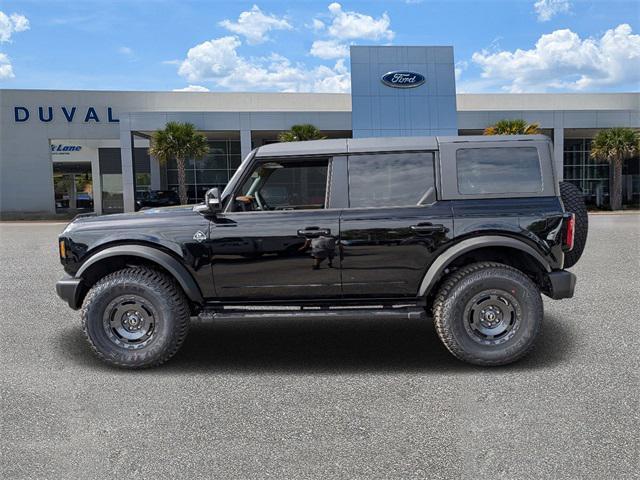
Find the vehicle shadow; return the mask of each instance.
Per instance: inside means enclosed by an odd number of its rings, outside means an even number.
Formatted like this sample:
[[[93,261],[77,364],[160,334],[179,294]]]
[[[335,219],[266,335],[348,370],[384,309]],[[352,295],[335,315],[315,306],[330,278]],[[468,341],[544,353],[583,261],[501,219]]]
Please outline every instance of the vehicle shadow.
[[[485,369],[456,360],[442,345],[431,322],[402,320],[364,320],[351,321],[328,319],[324,320],[274,320],[194,321],[190,333],[178,354],[160,369],[168,373],[227,372],[338,374],[343,373],[444,372],[476,373]],[[571,336],[561,319],[546,315],[543,332],[533,352],[517,363],[503,367],[513,371],[549,368],[562,361],[572,351]],[[79,327],[68,329],[61,334],[59,340],[62,351],[75,362],[99,368],[111,369],[94,358]]]

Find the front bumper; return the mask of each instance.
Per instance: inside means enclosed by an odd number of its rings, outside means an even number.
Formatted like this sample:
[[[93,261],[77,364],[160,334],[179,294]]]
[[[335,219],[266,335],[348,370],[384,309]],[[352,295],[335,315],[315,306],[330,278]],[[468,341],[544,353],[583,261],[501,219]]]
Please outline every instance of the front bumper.
[[[561,299],[573,297],[576,283],[576,276],[571,272],[564,270],[557,270],[559,271],[554,271],[548,274],[548,277],[550,286],[550,290],[547,295],[553,299]]]
[[[83,287],[82,279],[72,277],[67,274],[56,283],[56,292],[59,297],[67,302],[72,309],[77,310],[80,308],[81,304],[80,300]]]

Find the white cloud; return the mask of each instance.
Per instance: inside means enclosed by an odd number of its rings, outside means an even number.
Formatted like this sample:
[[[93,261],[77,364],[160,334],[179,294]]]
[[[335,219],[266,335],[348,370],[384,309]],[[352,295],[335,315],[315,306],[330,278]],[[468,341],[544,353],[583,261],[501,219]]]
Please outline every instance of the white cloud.
[[[262,43],[269,39],[267,32],[274,30],[290,30],[293,28],[285,18],[265,13],[255,4],[251,10],[242,12],[239,16],[237,23],[226,19],[218,23],[219,25],[234,33],[244,36],[248,44],[252,45]]]
[[[379,40],[392,40],[395,34],[390,28],[390,18],[386,12],[378,19],[362,13],[350,11],[344,11],[339,3],[333,2],[328,7],[331,20],[328,26],[322,21],[314,18],[312,29],[317,32],[325,32],[329,39],[314,41],[308,54],[323,59],[331,59],[344,58],[349,55],[349,45],[343,41],[356,39]]]
[[[249,59],[238,54],[237,49],[242,43],[237,37],[228,36],[206,41],[190,49],[179,67],[178,73],[190,82],[208,81],[219,87],[234,91],[269,90],[294,92],[301,91],[324,92],[347,92],[350,87],[350,76],[343,60],[339,60],[333,67],[321,66],[310,68],[302,64],[294,64],[287,58],[277,54],[272,54],[267,57]]]
[[[345,39],[392,40],[396,34],[389,29],[390,23],[390,18],[386,12],[380,17],[376,19],[368,15],[351,11],[343,11],[341,4],[333,2],[328,7],[332,20],[328,28],[328,34],[335,38],[345,40]]]
[[[617,86],[636,85],[640,82],[640,35],[633,34],[631,26],[627,24],[622,24],[613,29],[608,30],[599,38],[589,38],[581,39],[579,35],[568,29],[557,30],[541,36],[533,49],[523,50],[490,52],[484,51],[474,53],[471,60],[483,69],[481,76],[489,86],[501,86],[502,90],[513,92],[543,92],[551,89],[581,91]]]
[[[534,10],[538,16],[538,20],[543,22],[548,21],[557,14],[569,12],[571,5],[569,0],[537,0],[534,4]]]
[[[0,11],[0,43],[10,42],[13,33],[25,31],[29,29],[29,20],[23,15],[14,13],[10,15],[5,14],[4,12]]]
[[[195,46],[188,50],[186,59],[181,62],[178,73],[189,81],[194,81],[217,79],[229,75],[241,61],[236,51],[237,48],[241,45],[241,41],[236,36],[228,36],[215,39],[209,40]]]
[[[317,32],[323,30],[325,27],[325,23],[320,20],[315,18],[312,20],[312,24],[311,26],[312,30],[316,31]]]
[[[134,55],[134,51],[130,47],[124,46],[118,48],[118,52],[126,56],[132,56]]]
[[[455,63],[454,73],[455,75],[455,80],[458,82],[462,74],[468,67],[468,62],[464,60],[462,60]]]
[[[349,49],[348,45],[341,43],[337,40],[332,39],[330,40],[318,40],[313,42],[310,52],[310,55],[324,59],[346,58],[349,54]]]
[[[344,59],[339,59],[336,63],[333,68],[322,66],[316,67],[312,72],[312,86],[311,91],[318,92],[341,93],[345,93],[350,91],[351,81],[349,72],[345,65]]]
[[[198,85],[189,85],[186,87],[177,89],[173,89],[174,92],[209,92],[210,90],[206,87]]]
[[[0,80],[7,79],[15,77],[12,66],[10,60],[6,54],[0,52]]]

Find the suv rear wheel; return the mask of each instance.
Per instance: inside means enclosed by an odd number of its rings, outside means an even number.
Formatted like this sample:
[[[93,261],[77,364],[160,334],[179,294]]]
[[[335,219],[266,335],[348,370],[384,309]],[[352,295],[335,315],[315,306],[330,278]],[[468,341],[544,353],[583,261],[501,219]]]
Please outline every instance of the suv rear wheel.
[[[81,314],[83,329],[91,346],[99,358],[111,365],[126,368],[142,368],[160,365],[175,354],[185,339],[190,323],[190,316],[186,298],[172,278],[160,272],[144,267],[132,267],[115,272],[105,277],[95,284],[89,292],[84,302]]]
[[[541,330],[543,315],[543,304],[538,288],[525,274],[507,265],[490,262],[483,262],[469,265],[455,272],[446,279],[440,289],[433,306],[433,314],[437,333],[448,350],[459,359],[476,365],[491,366],[507,364],[515,361],[529,352]]]

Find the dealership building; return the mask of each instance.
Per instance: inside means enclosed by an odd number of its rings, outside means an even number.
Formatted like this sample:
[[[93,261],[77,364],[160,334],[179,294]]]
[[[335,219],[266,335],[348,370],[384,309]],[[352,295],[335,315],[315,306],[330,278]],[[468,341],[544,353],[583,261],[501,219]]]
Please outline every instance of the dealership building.
[[[277,141],[278,133],[300,123],[312,123],[328,138],[421,135],[480,135],[484,128],[501,119],[521,119],[537,124],[553,140],[557,170],[564,180],[578,184],[591,206],[607,206],[611,174],[608,164],[589,159],[590,142],[599,130],[619,126],[640,129],[640,93],[568,94],[456,94],[453,47],[351,47],[351,94],[303,93],[134,92],[112,91],[0,90],[0,212],[3,216],[94,211],[100,214],[133,211],[142,192],[177,189],[176,162],[161,164],[148,154],[149,137],[169,121],[190,122],[209,139],[210,151],[206,158],[189,161],[186,174],[190,201],[200,201],[208,188],[225,185],[242,160],[254,147]],[[623,171],[623,205],[638,207],[640,199],[640,159],[626,161]]]

